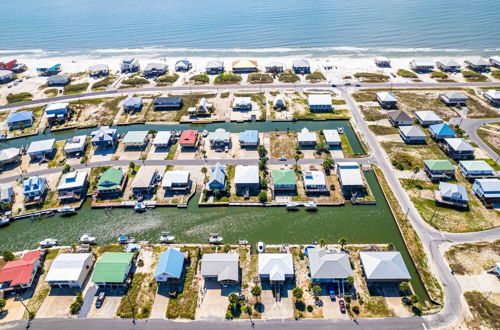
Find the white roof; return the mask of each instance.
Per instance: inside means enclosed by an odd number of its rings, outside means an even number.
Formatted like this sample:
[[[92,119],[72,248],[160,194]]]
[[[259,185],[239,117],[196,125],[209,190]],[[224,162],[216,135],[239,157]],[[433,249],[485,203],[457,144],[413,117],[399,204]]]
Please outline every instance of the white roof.
[[[363,186],[363,181],[359,164],[355,162],[337,162],[337,166],[339,170],[339,175],[343,186]]]
[[[448,144],[453,150],[458,151],[471,151],[475,150],[474,148],[469,142],[462,138],[445,138],[444,140],[446,144]]]
[[[390,59],[387,57],[381,56],[377,56],[376,58],[375,56],[375,61],[378,62],[390,62]]]
[[[364,269],[367,280],[406,280],[411,278],[401,255],[400,252],[390,251],[384,252],[360,252],[360,256]]]
[[[444,60],[438,61],[435,63],[439,63],[443,65],[443,66],[450,67],[460,67],[461,65],[453,59],[448,59]]]
[[[176,183],[187,184],[189,181],[190,173],[189,171],[173,170],[171,171],[167,171],[164,176],[162,181],[162,185],[163,187],[170,186],[174,183]]]
[[[487,60],[480,58],[474,58],[466,61],[467,62],[475,66],[489,66],[490,64]]]
[[[392,93],[388,92],[378,92],[377,95],[377,97],[380,101],[385,102],[397,102],[397,100]]]
[[[31,142],[31,143],[28,148],[27,153],[29,154],[33,153],[49,151],[53,148],[55,143],[55,139],[46,139],[48,140],[43,140]]]
[[[57,189],[59,190],[64,189],[69,189],[82,187],[85,183],[87,178],[87,172],[81,172],[75,171],[73,172],[69,172],[63,175],[61,178]]]
[[[58,255],[53,261],[49,270],[45,278],[45,281],[78,281],[82,272],[84,271],[85,264],[88,258],[92,258],[91,253],[64,253]]]
[[[156,135],[153,142],[153,145],[167,144],[170,141],[171,137],[171,132],[169,131],[159,131]]]
[[[432,59],[426,58],[417,58],[412,61],[417,66],[434,66],[434,61]]]
[[[257,184],[260,182],[259,179],[259,171],[258,166],[251,166],[237,165],[235,169],[235,175],[234,180],[235,184]]]
[[[490,61],[497,64],[497,65],[500,64],[500,56],[493,56],[489,58]]]
[[[332,101],[331,96],[330,94],[312,94],[308,95],[308,104],[311,105],[332,105]]]
[[[400,126],[399,129],[402,134],[407,137],[426,137],[425,133],[423,131],[420,127],[416,126]]]
[[[234,281],[238,281],[239,277],[239,254],[235,253],[207,253],[202,256],[201,267],[201,272],[202,276],[217,276],[217,281],[225,281],[229,280]]]
[[[415,113],[416,117],[423,121],[442,121],[440,117],[433,111],[416,111]]]
[[[80,150],[85,146],[86,136],[84,135],[80,135],[82,136],[76,136],[66,141],[64,148],[65,151],[70,152]]]
[[[491,89],[493,90],[489,90],[484,94],[486,95],[493,99],[498,99],[496,100],[500,99],[500,90],[495,90]]]
[[[324,279],[341,278],[346,278],[353,275],[352,269],[350,264],[349,257],[346,253],[335,253],[329,252],[325,249],[311,248],[313,249],[308,249],[309,266],[311,271],[311,277],[314,278]]]
[[[65,109],[69,106],[69,103],[53,103],[46,105],[45,110],[46,111],[54,110]]]
[[[10,160],[20,154],[20,149],[16,148],[8,148],[6,149],[2,149],[0,152],[0,161],[5,161]]]
[[[235,97],[235,98],[233,102],[234,105],[247,105],[251,104],[251,97]]]
[[[269,276],[270,280],[275,281],[284,281],[287,274],[288,275],[293,275],[294,273],[292,257],[291,253],[260,253],[258,256],[258,261],[259,275],[265,275]]]
[[[325,175],[324,175],[323,171],[319,170],[305,170],[304,173],[304,183],[306,186],[313,185],[326,185]]]
[[[297,136],[299,142],[312,142],[312,141],[316,142],[316,133],[314,132],[310,132],[307,128],[303,128],[300,132],[299,131]]]

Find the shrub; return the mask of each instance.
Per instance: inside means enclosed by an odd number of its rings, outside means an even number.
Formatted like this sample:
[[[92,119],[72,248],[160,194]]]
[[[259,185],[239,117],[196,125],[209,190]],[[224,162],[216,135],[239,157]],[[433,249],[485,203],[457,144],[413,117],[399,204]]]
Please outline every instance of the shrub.
[[[350,303],[351,301],[351,297],[349,296],[345,296],[345,299],[346,303]]]
[[[144,265],[144,261],[141,259],[139,259],[137,263],[138,268],[139,267],[143,267]]]
[[[253,73],[249,75],[247,81],[250,83],[272,83],[274,80],[271,75],[263,73]]]
[[[440,71],[435,71],[430,74],[431,79],[432,78],[439,79],[447,79],[448,77],[449,76],[445,73]]]
[[[175,73],[171,75],[167,74],[165,74],[157,78],[157,80],[156,80],[158,83],[171,84],[175,83],[179,78],[179,75]]]
[[[23,92],[23,93],[14,94],[10,94],[6,96],[8,103],[13,103],[30,101],[31,100],[33,96],[32,94],[27,92]]]
[[[278,79],[281,82],[290,83],[294,83],[298,81],[300,81],[300,79],[294,72],[290,70],[287,70],[281,74],[280,75]]]
[[[89,84],[90,83],[81,83],[79,84],[73,84],[67,85],[63,87],[64,94],[73,94],[80,93],[84,91],[88,88]]]
[[[196,83],[197,84],[203,84],[208,83],[210,79],[209,79],[208,75],[204,74],[199,74],[190,78],[190,81],[192,81]]]
[[[358,306],[354,306],[353,305],[352,310],[355,314],[359,314],[360,312],[360,311]]]
[[[267,202],[267,193],[265,191],[261,191],[258,195],[258,198],[261,203]]]
[[[312,305],[308,305],[307,308],[307,310],[310,314],[312,312],[314,308],[313,307]]]
[[[139,77],[132,77],[122,81],[122,84],[135,87],[135,86],[139,86],[144,85],[149,83],[149,81],[147,79]]]
[[[11,261],[15,259],[15,256],[13,252],[11,251],[6,251],[3,253],[3,257],[6,262]]]
[[[71,314],[77,314],[80,310],[83,303],[82,292],[78,292],[75,298],[75,299],[70,306],[70,310]]]
[[[397,72],[397,75],[406,78],[416,78],[419,76],[413,72],[407,70],[401,69],[400,68]]]
[[[231,73],[230,72],[226,72],[217,76],[214,81],[214,84],[235,84],[241,82],[242,78],[240,75]]]
[[[297,299],[298,299],[302,298],[303,294],[303,290],[299,287],[295,287],[293,290],[293,296]]]
[[[325,76],[321,72],[317,71],[314,71],[314,72],[307,75],[306,74],[306,79],[312,82],[323,81],[321,80],[326,80]]]

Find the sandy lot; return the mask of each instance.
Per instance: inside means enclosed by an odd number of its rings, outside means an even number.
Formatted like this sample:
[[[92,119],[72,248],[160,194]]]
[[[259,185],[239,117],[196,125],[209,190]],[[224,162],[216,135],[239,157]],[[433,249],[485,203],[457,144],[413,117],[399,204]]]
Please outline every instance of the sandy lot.
[[[497,275],[490,273],[485,272],[487,271],[483,271],[477,275],[454,275],[462,288],[463,291],[472,291],[489,292],[491,291],[496,292],[500,292],[500,282]]]

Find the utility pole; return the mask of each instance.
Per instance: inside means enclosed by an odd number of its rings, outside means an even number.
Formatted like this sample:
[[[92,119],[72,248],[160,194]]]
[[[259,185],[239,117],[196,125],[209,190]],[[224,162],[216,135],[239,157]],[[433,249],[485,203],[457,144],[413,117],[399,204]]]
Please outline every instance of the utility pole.
[[[481,304],[482,307],[484,303],[485,301],[486,303],[486,301],[489,297],[491,295],[492,291],[490,291],[490,292],[484,299]]]
[[[26,326],[26,329],[29,329],[31,325],[32,315],[31,311],[28,308],[23,301],[21,296],[19,295],[18,294],[17,298],[21,303],[28,313],[28,322]]]
[[[131,309],[133,319],[132,323],[134,324],[134,327],[136,322],[135,317],[135,313],[133,304],[131,302],[130,298],[128,294],[128,293],[127,291],[126,296],[128,301]]]

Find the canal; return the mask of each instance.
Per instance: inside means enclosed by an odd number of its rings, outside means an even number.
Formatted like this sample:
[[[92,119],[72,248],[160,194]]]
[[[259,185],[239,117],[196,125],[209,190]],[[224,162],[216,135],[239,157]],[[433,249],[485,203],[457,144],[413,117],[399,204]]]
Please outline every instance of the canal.
[[[238,123],[232,122],[226,123],[194,124],[139,124],[114,127],[122,134],[132,130],[178,130],[193,129],[213,131],[218,128],[223,128],[229,132],[238,133],[247,130],[257,130],[261,132],[284,131],[299,131],[305,127],[312,131],[316,131],[324,129],[335,129],[342,127],[355,154],[365,154],[364,150],[348,120],[333,120],[331,121],[304,121],[282,122],[273,122],[269,121],[261,122],[250,122]],[[95,129],[67,130],[53,133],[41,134],[25,138],[20,138],[1,143],[3,148],[27,146],[30,142],[38,140],[53,138],[57,140],[62,140],[70,138],[76,135],[89,135]]]
[[[198,195],[193,197],[187,209],[167,208],[158,208],[139,214],[130,209],[99,210],[90,208],[88,200],[76,216],[68,217],[55,216],[50,218],[17,220],[8,226],[0,229],[0,250],[18,250],[35,248],[38,242],[46,238],[57,238],[63,246],[76,243],[83,233],[89,232],[96,236],[99,244],[112,243],[121,234],[126,234],[140,240],[157,242],[160,232],[169,231],[176,236],[176,241],[183,243],[207,243],[209,233],[218,233],[223,236],[225,243],[234,243],[243,238],[254,244],[258,241],[269,243],[290,243],[305,244],[323,239],[328,243],[336,243],[342,236],[350,243],[392,243],[402,254],[412,277],[412,284],[416,292],[423,301],[429,299],[418,276],[374,172],[365,172],[366,178],[377,201],[377,205],[353,206],[349,204],[339,207],[320,207],[317,212],[311,213],[303,211],[289,212],[280,207],[223,207],[203,208],[197,207]]]

